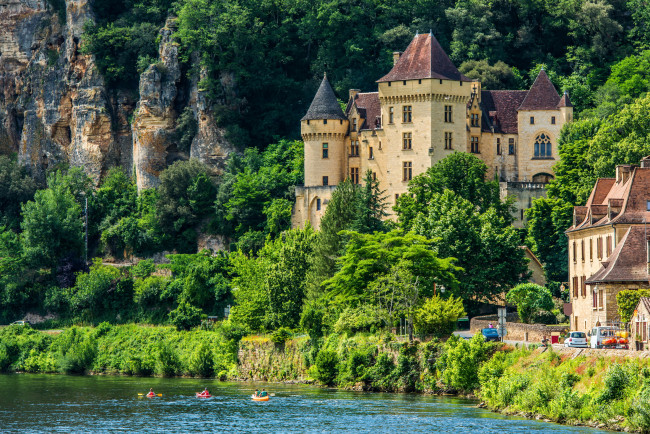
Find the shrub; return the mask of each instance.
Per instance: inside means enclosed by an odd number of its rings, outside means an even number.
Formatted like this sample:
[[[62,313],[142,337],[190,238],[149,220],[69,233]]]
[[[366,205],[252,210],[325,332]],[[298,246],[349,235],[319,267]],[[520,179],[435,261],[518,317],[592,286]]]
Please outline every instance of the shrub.
[[[73,327],[61,335],[54,345],[58,348],[57,364],[60,371],[70,374],[81,374],[91,369],[92,365],[97,353],[97,345],[94,337],[83,333],[77,327]]]
[[[198,326],[201,322],[202,311],[200,309],[193,306],[188,301],[182,300],[176,309],[169,313],[170,321],[179,331],[184,330],[189,330],[193,327]]]
[[[440,358],[438,364],[439,368],[442,372],[441,379],[444,384],[455,390],[467,392],[471,392],[480,386],[479,379],[479,369],[482,363],[488,360],[495,348],[493,345],[486,344],[481,334],[477,334],[468,342],[453,336],[446,342],[444,354]]]
[[[176,352],[168,343],[161,342],[158,348],[158,352],[156,362],[156,374],[168,377],[175,376],[180,370],[181,366],[180,361]]]
[[[629,372],[619,363],[615,363],[609,367],[604,379],[604,388],[599,397],[597,402],[605,403],[620,399],[624,396],[626,387],[630,384]]]
[[[400,389],[406,392],[411,392],[415,390],[417,382],[420,376],[420,366],[417,354],[418,347],[417,342],[412,344],[403,344],[399,353],[396,373],[399,378],[399,383]]]
[[[524,283],[516,286],[507,292],[506,297],[507,301],[516,305],[519,316],[522,322],[527,323],[531,322],[535,313],[541,310],[550,311],[554,307],[551,293],[547,288],[533,283]]]
[[[205,378],[214,376],[214,365],[215,367],[214,356],[211,347],[206,343],[202,343],[190,359],[190,373],[195,376],[205,377]]]
[[[446,337],[452,334],[456,327],[457,322],[460,317],[465,315],[462,299],[451,296],[445,300],[437,295],[426,300],[421,308],[416,311],[415,318],[415,327],[417,332],[422,335],[432,335],[438,337]]]
[[[650,406],[648,406],[648,402],[650,402],[650,386],[646,383],[638,392],[631,402],[629,413],[629,421],[632,428],[644,432],[650,431]]]
[[[381,390],[391,390],[393,389],[395,374],[395,365],[391,356],[386,353],[380,353],[377,357],[374,365],[367,370],[367,375],[371,380],[371,384],[373,388]]]
[[[281,327],[272,333],[270,338],[272,342],[278,346],[282,347],[285,343],[288,340],[292,337],[292,333],[289,329],[285,327]]]
[[[365,331],[369,331],[373,326],[377,328],[381,326],[382,321],[374,307],[365,305],[355,308],[347,308],[342,312],[333,329],[338,333],[342,333],[346,332],[351,333],[355,333]]]
[[[317,379],[321,382],[327,385],[332,385],[338,374],[338,356],[335,351],[327,350],[321,350],[316,358],[316,368]]]

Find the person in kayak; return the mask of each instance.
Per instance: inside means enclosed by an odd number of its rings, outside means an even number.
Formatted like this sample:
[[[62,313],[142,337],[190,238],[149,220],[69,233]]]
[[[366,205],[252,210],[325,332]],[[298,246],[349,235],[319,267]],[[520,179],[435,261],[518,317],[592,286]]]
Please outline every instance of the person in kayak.
[[[260,392],[259,397],[266,397],[268,395],[266,391],[264,390],[266,389],[262,389],[261,394]]]
[[[207,388],[207,386],[201,394],[207,396],[211,395],[210,394],[210,393]]]
[[[259,397],[260,395],[259,391],[260,390],[256,389],[254,395],[254,397]]]
[[[155,394],[152,388],[150,388],[150,390],[148,394],[146,395],[149,396],[155,396]]]

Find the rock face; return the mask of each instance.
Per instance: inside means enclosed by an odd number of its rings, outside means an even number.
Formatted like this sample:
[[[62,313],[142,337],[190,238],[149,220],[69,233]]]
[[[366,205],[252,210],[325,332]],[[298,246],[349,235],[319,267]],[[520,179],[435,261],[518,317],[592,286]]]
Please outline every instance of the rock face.
[[[154,187],[158,185],[158,176],[167,165],[167,156],[172,145],[176,114],[174,108],[174,104],[178,95],[178,85],[180,81],[181,75],[178,59],[178,47],[172,40],[172,35],[174,28],[174,20],[168,20],[167,24],[161,31],[161,40],[159,54],[160,62],[149,66],[142,74],[140,78],[140,99],[137,105],[133,126],[133,158],[138,190]]]
[[[161,31],[160,60],[142,73],[140,85],[140,101],[134,100],[134,95],[107,88],[92,56],[80,54],[79,47],[85,23],[94,19],[89,0],[65,0],[65,11],[52,11],[45,0],[5,0],[0,3],[0,154],[17,154],[19,162],[29,167],[36,177],[43,179],[48,169],[69,166],[80,166],[98,183],[112,166],[122,166],[126,173],[136,173],[139,190],[157,185],[159,173],[174,160],[195,157],[211,165],[216,172],[222,167],[223,161],[232,150],[215,124],[209,105],[195,86],[183,85],[178,58],[178,48],[172,37],[174,25],[171,19]],[[177,114],[189,102],[198,124],[198,131],[188,152],[176,150],[175,133]]]

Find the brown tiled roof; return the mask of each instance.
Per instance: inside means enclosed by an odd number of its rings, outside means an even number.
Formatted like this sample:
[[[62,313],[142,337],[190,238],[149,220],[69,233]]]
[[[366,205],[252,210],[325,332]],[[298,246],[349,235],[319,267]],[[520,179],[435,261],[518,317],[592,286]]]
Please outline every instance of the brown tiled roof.
[[[388,74],[377,81],[380,82],[396,81],[431,78],[471,82],[472,80],[461,74],[451,61],[435,37],[430,33],[428,34],[416,35],[409,45]]]
[[[647,232],[645,226],[639,225],[630,227],[625,234],[612,253],[603,264],[602,268],[592,276],[586,280],[586,284],[591,284],[611,282],[628,282],[633,281],[637,282],[641,281],[648,282],[649,278],[647,270],[646,234]]]
[[[378,92],[371,92],[369,93],[359,93],[355,96],[354,103],[360,115],[364,120],[363,124],[361,125],[360,129],[366,129],[373,130],[382,125],[376,123],[381,120],[381,109]]]
[[[647,203],[650,199],[650,168],[626,165],[619,166],[618,170],[630,172],[626,180],[621,177],[617,180],[613,178],[601,178],[596,182],[585,207],[587,211],[585,217],[574,226],[570,227],[567,232],[586,228],[617,223],[632,224],[641,224],[650,223],[650,213],[647,209]],[[610,217],[606,216],[596,221],[592,221],[592,217],[602,214],[602,210],[610,204],[615,207],[620,207],[620,210]],[[574,207],[574,214],[581,216],[585,214],[581,207]]]
[[[542,68],[536,79],[518,110],[552,110],[557,109],[560,97],[545,71]]]
[[[569,98],[569,96],[567,92],[565,91],[558,104],[558,107],[573,107],[573,106]]]
[[[490,130],[489,126],[494,126],[494,132],[508,134],[518,134],[518,129],[517,110],[526,97],[528,91],[520,90],[487,90],[481,92],[481,104],[484,114],[487,112],[488,123],[483,123],[484,129]]]

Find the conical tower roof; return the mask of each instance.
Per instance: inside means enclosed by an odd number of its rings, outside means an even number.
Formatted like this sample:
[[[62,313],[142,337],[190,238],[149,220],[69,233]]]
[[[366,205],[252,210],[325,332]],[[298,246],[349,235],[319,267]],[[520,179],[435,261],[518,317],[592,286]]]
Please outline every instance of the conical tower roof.
[[[301,120],[337,119],[347,119],[344,114],[338,102],[335,94],[328,80],[326,74],[324,77],[316,94],[305,116]]]
[[[545,71],[541,69],[536,79],[518,110],[552,110],[557,109],[560,97]]]
[[[409,45],[388,74],[377,81],[383,82],[433,78],[440,79],[471,82],[470,79],[461,74],[449,58],[433,34],[428,34],[416,35]]]
[[[559,103],[558,102],[558,107],[573,107],[569,97],[568,92],[565,91]]]

